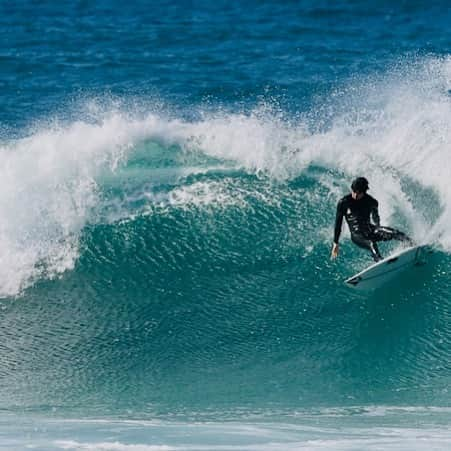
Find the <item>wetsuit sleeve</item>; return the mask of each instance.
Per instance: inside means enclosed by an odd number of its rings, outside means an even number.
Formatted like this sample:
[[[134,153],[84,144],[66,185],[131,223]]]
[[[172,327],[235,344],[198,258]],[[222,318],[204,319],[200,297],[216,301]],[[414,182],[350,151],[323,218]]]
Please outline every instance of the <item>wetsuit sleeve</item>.
[[[338,243],[341,232],[344,214],[344,204],[343,200],[340,200],[337,205],[334,234],[334,243]]]
[[[372,218],[374,224],[379,227],[380,225],[380,219],[378,209],[378,202],[375,200],[371,210],[371,214]]]

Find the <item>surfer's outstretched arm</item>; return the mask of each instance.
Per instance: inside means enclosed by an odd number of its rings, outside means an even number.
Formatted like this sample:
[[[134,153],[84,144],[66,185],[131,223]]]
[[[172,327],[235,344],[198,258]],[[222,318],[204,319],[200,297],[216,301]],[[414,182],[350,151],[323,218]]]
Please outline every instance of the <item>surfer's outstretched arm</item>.
[[[338,257],[339,251],[339,240],[341,232],[344,214],[344,204],[343,200],[340,200],[337,205],[334,233],[334,240],[332,249],[331,254],[331,258],[334,259]]]

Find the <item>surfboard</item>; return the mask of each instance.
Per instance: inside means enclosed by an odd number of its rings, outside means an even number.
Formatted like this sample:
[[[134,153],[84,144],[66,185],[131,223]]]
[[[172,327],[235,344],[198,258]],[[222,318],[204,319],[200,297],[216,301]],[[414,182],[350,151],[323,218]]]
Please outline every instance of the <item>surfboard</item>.
[[[369,290],[377,288],[395,277],[401,272],[409,268],[422,265],[426,263],[426,255],[432,251],[429,245],[419,245],[403,249],[394,253],[382,260],[373,264],[367,268],[344,281],[348,286],[356,289]]]

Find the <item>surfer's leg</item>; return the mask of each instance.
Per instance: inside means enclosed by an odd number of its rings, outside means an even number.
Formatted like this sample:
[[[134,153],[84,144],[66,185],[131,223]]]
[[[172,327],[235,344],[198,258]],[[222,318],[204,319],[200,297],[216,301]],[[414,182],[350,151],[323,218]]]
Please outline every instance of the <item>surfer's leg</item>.
[[[395,239],[405,243],[409,245],[414,245],[413,240],[404,233],[396,229],[389,227],[381,226],[376,228],[373,232],[373,234],[375,241],[387,241]]]
[[[376,241],[374,241],[364,237],[363,235],[357,234],[351,234],[351,239],[354,243],[355,244],[360,247],[366,249],[370,251],[373,258],[376,262],[382,259],[383,259],[379,251]]]

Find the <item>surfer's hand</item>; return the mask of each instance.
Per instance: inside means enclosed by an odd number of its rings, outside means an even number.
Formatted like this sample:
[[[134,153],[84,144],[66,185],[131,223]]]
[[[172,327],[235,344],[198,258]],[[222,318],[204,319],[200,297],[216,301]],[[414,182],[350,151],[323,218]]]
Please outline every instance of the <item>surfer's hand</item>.
[[[338,257],[339,251],[339,245],[336,243],[334,243],[333,246],[331,253],[331,259],[336,259]]]
[[[331,253],[331,259],[336,259],[338,257],[339,251],[339,247],[338,243],[334,243],[333,246]]]

